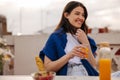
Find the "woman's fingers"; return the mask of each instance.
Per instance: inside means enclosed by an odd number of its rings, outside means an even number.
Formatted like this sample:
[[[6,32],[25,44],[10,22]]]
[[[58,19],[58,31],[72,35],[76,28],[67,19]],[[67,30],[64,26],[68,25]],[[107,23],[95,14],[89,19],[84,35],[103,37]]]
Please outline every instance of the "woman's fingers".
[[[83,45],[82,47],[81,45],[79,46],[74,47],[72,51],[75,57],[76,56],[77,56],[81,58],[87,58],[88,56],[88,48]]]
[[[79,57],[82,59],[86,58],[85,57],[85,55],[81,53],[80,52]]]

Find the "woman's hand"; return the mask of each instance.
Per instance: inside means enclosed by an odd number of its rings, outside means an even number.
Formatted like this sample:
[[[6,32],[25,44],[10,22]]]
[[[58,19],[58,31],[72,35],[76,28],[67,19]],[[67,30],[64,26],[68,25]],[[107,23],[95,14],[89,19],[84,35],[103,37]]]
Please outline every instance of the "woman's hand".
[[[54,61],[53,61],[49,58],[46,56],[45,55],[44,63],[45,69],[49,71],[55,71],[55,72],[59,70],[67,63],[68,63],[69,60],[75,56],[77,56],[81,58],[81,59],[84,58],[85,58],[85,57],[81,49],[83,46],[79,45],[77,46],[76,46],[68,53],[59,59]],[[56,67],[57,66],[59,67]]]
[[[86,52],[85,48],[86,50],[86,46],[82,45],[77,45],[79,46],[75,46],[67,55],[72,56],[69,58],[74,58],[72,57],[77,56],[81,58],[81,59],[86,58],[87,58],[86,54],[87,56],[88,52]],[[87,49],[88,49],[88,48],[87,47]]]
[[[87,45],[88,49],[89,49],[88,58],[87,60],[92,64],[92,66],[96,67],[94,66],[96,66],[96,62],[91,50],[90,44],[88,40],[87,36],[83,30],[79,29],[76,31],[76,36],[80,43],[84,44],[82,45]]]
[[[89,44],[87,36],[85,32],[81,29],[77,29],[77,30],[76,34],[75,34],[77,38],[79,41],[80,42],[83,44]]]

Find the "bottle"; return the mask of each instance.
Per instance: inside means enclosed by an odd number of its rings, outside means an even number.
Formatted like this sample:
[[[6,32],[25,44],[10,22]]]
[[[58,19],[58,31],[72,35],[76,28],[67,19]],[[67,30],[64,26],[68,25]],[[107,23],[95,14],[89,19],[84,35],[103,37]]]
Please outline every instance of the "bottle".
[[[100,80],[111,80],[111,58],[112,58],[110,46],[108,42],[102,42],[101,44],[100,42],[99,56],[99,76]]]

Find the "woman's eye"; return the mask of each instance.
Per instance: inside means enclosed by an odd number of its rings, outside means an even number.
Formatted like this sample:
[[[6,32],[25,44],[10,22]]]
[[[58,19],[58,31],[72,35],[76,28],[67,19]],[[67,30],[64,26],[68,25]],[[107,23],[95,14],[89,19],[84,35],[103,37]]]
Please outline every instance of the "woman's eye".
[[[75,15],[80,15],[80,13],[75,13]]]
[[[74,14],[76,15],[80,15],[84,17],[85,17],[85,14],[82,14],[77,12],[77,13]]]
[[[82,14],[83,17],[85,17],[85,14]]]

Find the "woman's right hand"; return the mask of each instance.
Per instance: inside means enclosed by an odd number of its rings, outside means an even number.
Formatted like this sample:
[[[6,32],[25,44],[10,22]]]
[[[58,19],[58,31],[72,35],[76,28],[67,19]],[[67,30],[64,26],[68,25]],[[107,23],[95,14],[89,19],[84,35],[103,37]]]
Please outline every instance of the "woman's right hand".
[[[74,58],[72,57],[77,56],[81,58],[81,59],[86,58],[85,54],[87,53],[81,49],[86,47],[84,46],[79,45],[77,46],[76,46],[67,54],[71,57],[69,58]]]
[[[44,63],[45,69],[49,71],[53,71],[57,72],[59,70],[67,63],[68,63],[69,60],[75,56],[77,56],[81,58],[84,58],[84,55],[82,54],[80,48],[82,47],[79,45],[77,46],[76,46],[68,53],[57,60],[53,61],[49,58],[50,57],[45,56]],[[57,66],[59,67],[56,67]]]

